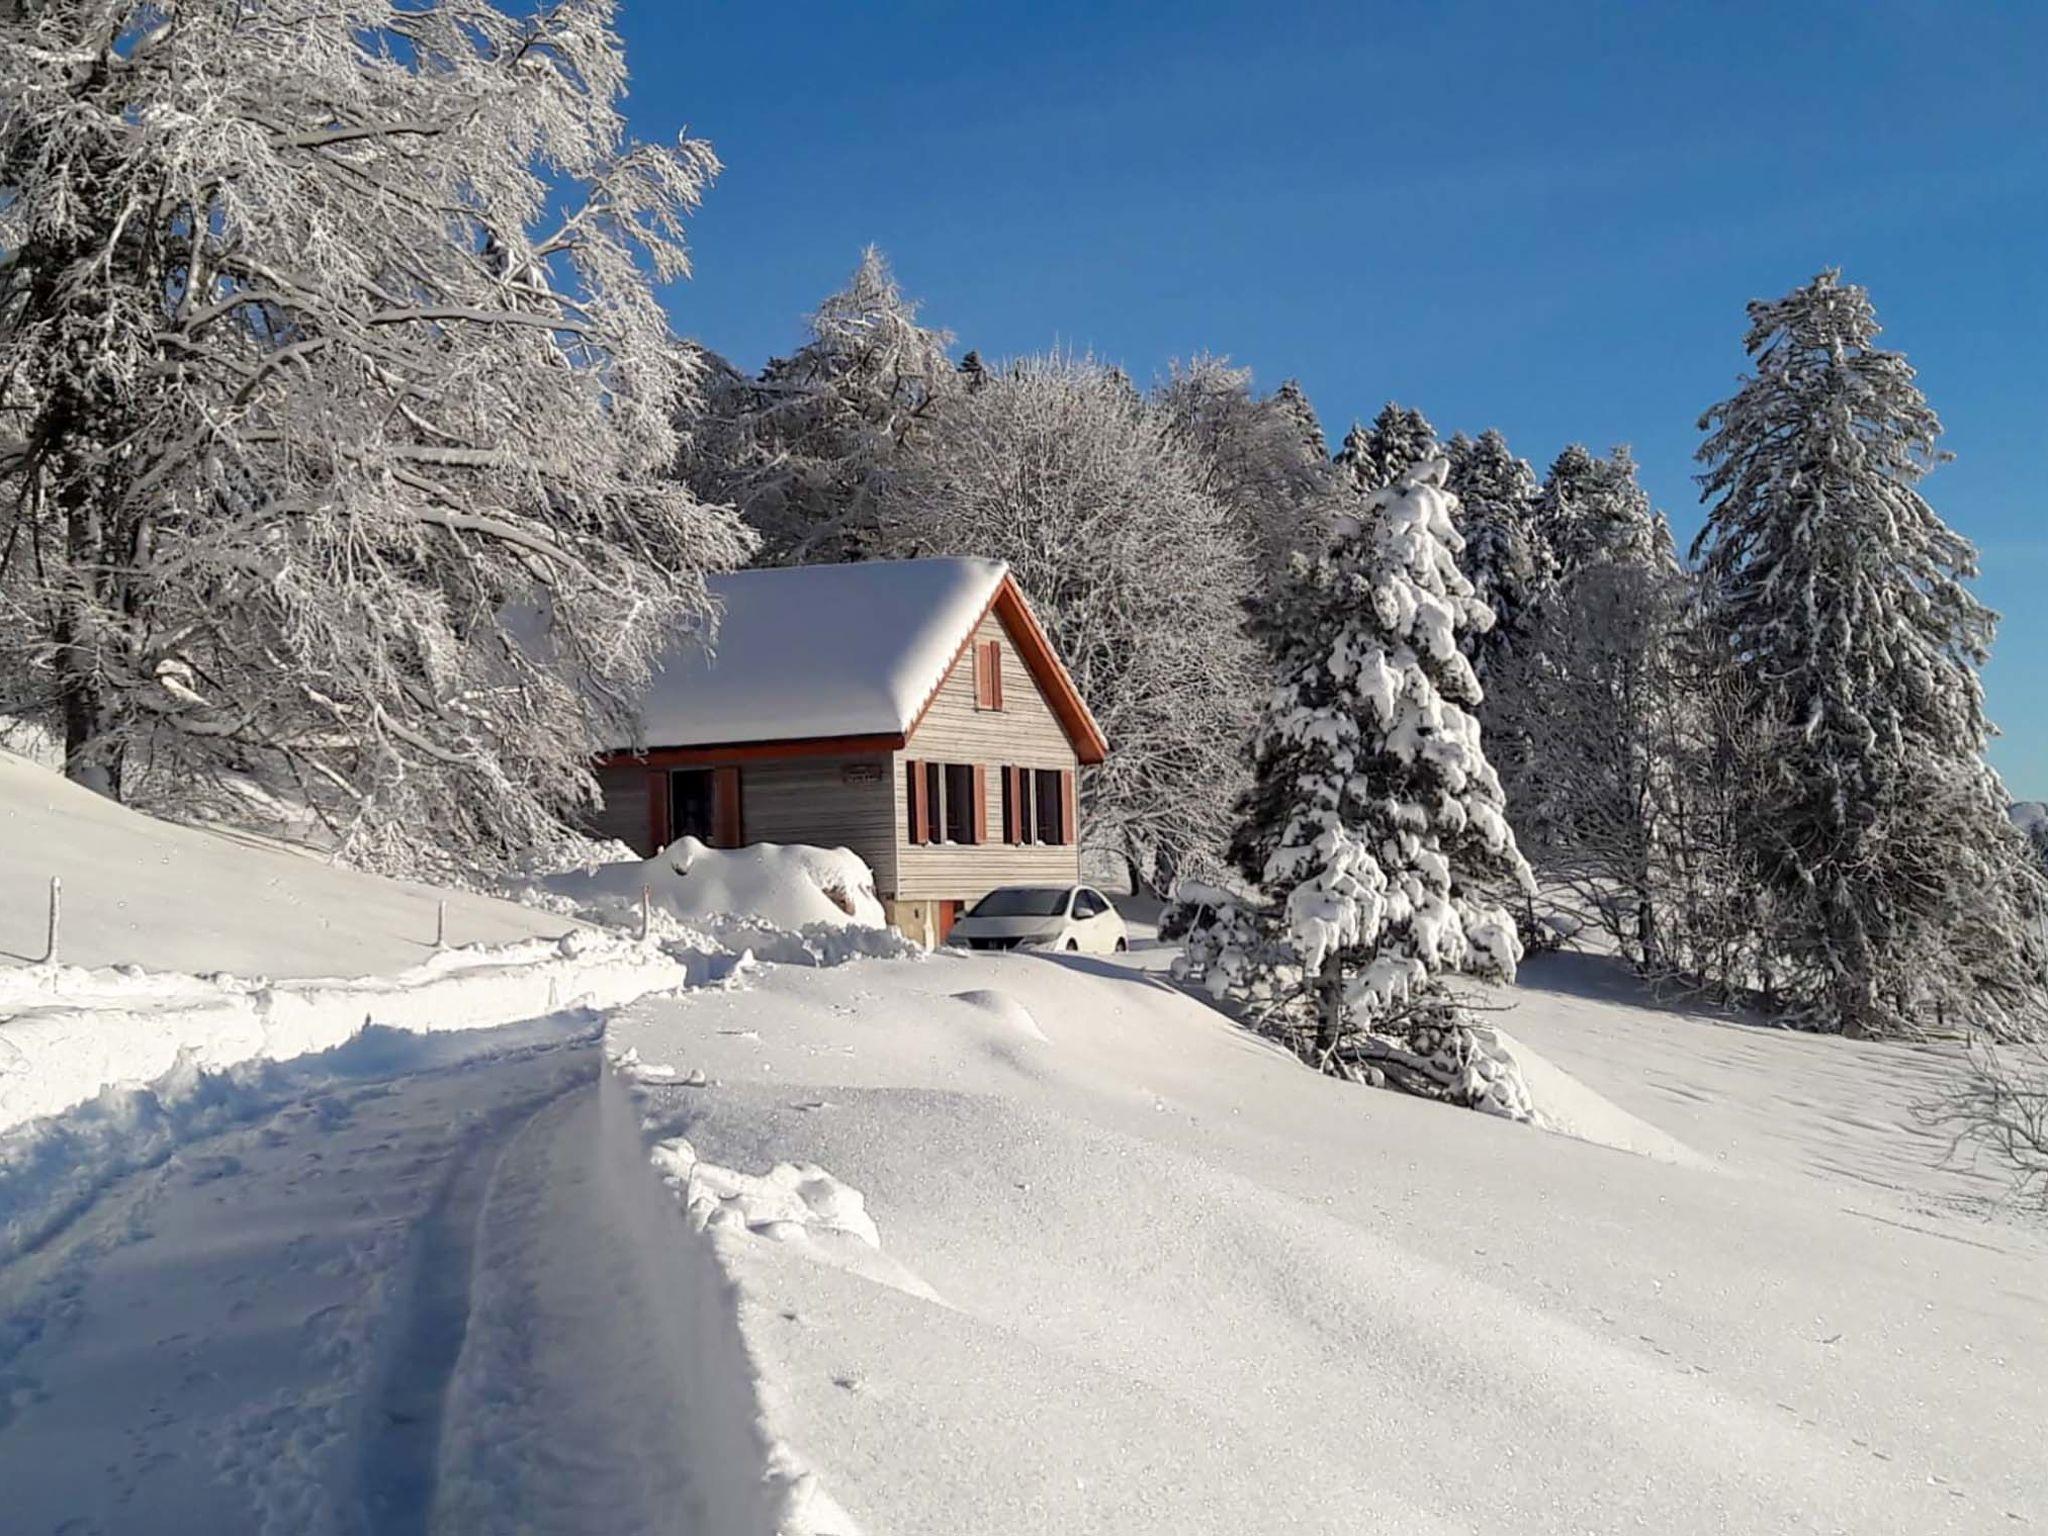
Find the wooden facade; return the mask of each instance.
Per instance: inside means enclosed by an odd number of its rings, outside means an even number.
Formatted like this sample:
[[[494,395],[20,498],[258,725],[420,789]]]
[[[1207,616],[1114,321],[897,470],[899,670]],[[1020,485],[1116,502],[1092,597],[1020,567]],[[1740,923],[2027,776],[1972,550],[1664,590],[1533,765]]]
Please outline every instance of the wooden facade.
[[[712,847],[767,842],[849,848],[873,868],[878,892],[904,931],[935,943],[960,909],[999,885],[1079,882],[1078,775],[1085,762],[1101,761],[1103,740],[1013,583],[1006,579],[917,717],[901,734],[650,749],[611,757],[597,765],[604,801],[593,830],[649,853],[681,834],[678,816],[695,818],[695,829]]]

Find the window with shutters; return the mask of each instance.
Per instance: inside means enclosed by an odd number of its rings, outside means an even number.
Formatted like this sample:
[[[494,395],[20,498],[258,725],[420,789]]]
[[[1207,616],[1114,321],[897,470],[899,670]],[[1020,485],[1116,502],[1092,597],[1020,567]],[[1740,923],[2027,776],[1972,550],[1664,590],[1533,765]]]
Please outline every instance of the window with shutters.
[[[973,648],[975,696],[977,710],[1000,710],[1004,709],[1003,696],[1002,650],[1000,641],[993,640],[985,642],[976,642]]]
[[[988,841],[989,833],[986,818],[986,770],[975,764],[912,761],[906,764],[906,824],[910,844],[974,844]]]

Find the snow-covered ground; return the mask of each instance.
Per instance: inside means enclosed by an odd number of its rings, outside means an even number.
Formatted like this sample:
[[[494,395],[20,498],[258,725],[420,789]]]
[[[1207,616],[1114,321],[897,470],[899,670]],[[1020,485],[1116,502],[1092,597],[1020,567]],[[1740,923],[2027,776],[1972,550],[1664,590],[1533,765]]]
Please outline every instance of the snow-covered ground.
[[[155,971],[279,978],[352,977],[399,972],[428,958],[434,948],[441,902],[446,902],[446,941],[453,945],[500,944],[541,936],[559,937],[568,925],[557,917],[489,898],[392,881],[337,867],[309,854],[243,834],[178,826],[129,811],[23,757],[0,749],[0,970],[44,958],[50,877],[62,877],[61,961],[84,968],[132,965]]]
[[[746,960],[692,917],[657,925],[691,986],[620,1007],[483,1030],[468,1003],[274,1048],[236,1066],[189,1051],[161,1076],[0,1135],[0,1531],[643,1531],[744,1536],[990,1532],[1984,1532],[2048,1521],[2037,1435],[2048,1410],[2048,1240],[1986,1171],[1946,1170],[1912,1110],[1940,1090],[1943,1053],[1787,1035],[1655,1003],[1609,961],[1564,955],[1532,964],[1502,1016],[1549,1132],[1317,1077],[1163,980],[1165,956],[905,955],[857,924],[784,935]],[[384,914],[348,916],[372,995],[419,958]],[[211,843],[256,970],[282,971],[242,865]],[[742,905],[740,865],[715,859],[690,899]],[[373,884],[328,887],[307,900],[434,902]],[[98,905],[79,942],[116,944]],[[158,912],[159,943],[204,945]],[[158,995],[177,978],[102,976]],[[0,971],[18,989],[52,972]],[[553,933],[563,916],[513,914]]]
[[[1147,975],[1100,961],[1024,955],[765,972],[749,990],[642,1001],[614,1018],[612,1046],[703,1084],[642,1081],[655,1141],[678,1170],[716,1170],[695,1193],[722,1198],[736,1177],[809,1163],[862,1195],[880,1246],[770,1200],[709,1227],[739,1285],[739,1319],[776,1434],[866,1531],[1983,1531],[2048,1519],[2037,1429],[2048,1413],[2048,1242],[2020,1225],[1959,1215],[1948,1178],[1902,1147],[1912,1105],[1929,1084],[1923,1061],[1888,1047],[1867,1047],[1671,1017],[1645,1030],[1650,1011],[1610,971],[1567,965],[1522,991],[1508,1022],[1562,1069],[1587,1073],[1576,1093],[1624,1109],[1696,1157],[1633,1154],[1314,1076]],[[1605,1047],[1644,1032],[1588,1092]]]

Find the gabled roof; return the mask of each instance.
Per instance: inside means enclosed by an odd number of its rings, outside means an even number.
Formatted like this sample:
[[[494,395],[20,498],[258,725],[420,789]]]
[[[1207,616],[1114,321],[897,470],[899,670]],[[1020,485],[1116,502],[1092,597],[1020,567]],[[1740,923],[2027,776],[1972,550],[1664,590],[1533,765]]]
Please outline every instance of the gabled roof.
[[[985,615],[994,609],[1007,625],[1023,660],[1063,721],[1082,761],[1099,762],[1107,748],[1101,732],[1003,562],[950,557],[736,571],[711,578],[707,585],[723,611],[711,654],[687,643],[669,653],[641,705],[641,740],[649,750],[853,737],[907,738]]]

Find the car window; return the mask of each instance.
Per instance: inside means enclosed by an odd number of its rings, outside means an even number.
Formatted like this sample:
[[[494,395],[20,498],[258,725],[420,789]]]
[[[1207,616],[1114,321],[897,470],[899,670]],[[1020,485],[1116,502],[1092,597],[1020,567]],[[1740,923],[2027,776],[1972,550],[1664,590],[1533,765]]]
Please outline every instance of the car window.
[[[1074,904],[1074,915],[1085,918],[1097,916],[1107,910],[1109,904],[1100,896],[1091,890],[1083,889],[1076,893]]]
[[[1068,893],[1065,888],[1047,887],[1004,887],[989,892],[971,910],[969,915],[976,917],[1045,917],[1062,915],[1065,911]]]

